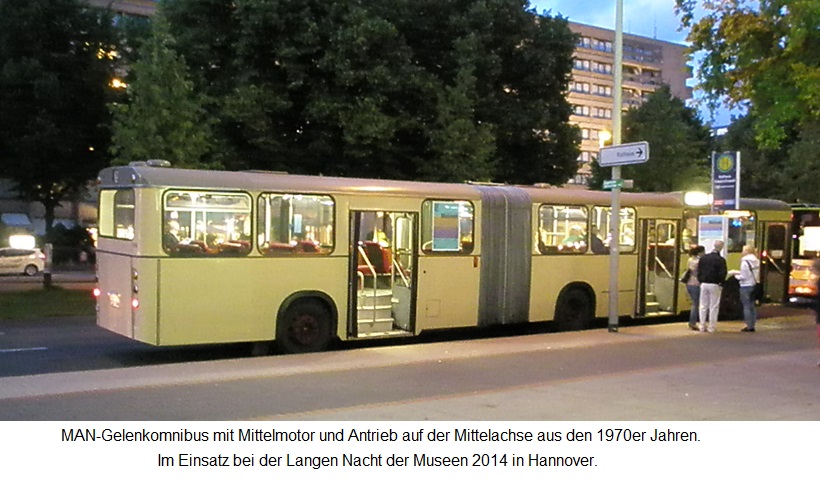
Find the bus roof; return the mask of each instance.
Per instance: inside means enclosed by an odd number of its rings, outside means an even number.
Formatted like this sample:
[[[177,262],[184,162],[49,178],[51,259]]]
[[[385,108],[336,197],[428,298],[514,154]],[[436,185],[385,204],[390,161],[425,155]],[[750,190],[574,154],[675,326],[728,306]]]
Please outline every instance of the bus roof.
[[[445,183],[299,175],[261,171],[228,171],[198,170],[137,165],[104,168],[99,175],[100,188],[143,187],[247,191],[273,191],[338,194],[356,194],[365,196],[438,197],[447,197],[476,200],[481,198],[480,189],[520,189],[526,192],[534,202],[576,204],[611,205],[611,193],[607,191],[597,191],[574,188],[544,187],[512,185],[487,185],[464,183]],[[623,192],[621,196],[621,204],[635,206],[684,207],[683,192],[661,193],[633,193]],[[759,210],[790,211],[790,206],[786,203],[775,200],[742,198],[741,209]]]

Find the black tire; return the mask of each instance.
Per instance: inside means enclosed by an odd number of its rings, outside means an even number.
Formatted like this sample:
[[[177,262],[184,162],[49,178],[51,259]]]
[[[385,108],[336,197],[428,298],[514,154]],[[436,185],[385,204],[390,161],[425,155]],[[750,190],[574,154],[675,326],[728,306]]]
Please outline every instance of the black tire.
[[[560,331],[571,331],[586,330],[591,328],[594,319],[595,309],[593,300],[587,291],[580,288],[570,288],[561,295],[556,305],[555,320]]]
[[[24,270],[24,274],[28,276],[36,276],[39,271],[38,267],[36,265],[30,264],[32,265],[27,265]]]
[[[332,325],[331,316],[325,307],[314,301],[297,301],[288,308],[278,322],[276,342],[281,351],[287,353],[298,353],[317,352],[326,349],[332,338]]]

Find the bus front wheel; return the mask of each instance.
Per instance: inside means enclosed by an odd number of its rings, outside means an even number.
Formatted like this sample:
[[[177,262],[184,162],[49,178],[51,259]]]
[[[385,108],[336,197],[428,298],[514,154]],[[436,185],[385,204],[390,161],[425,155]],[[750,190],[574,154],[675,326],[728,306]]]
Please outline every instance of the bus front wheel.
[[[313,301],[298,301],[291,305],[285,312],[282,318],[278,321],[276,342],[279,348],[285,353],[302,353],[322,351],[329,345],[332,336],[331,331],[331,317],[326,308]]]
[[[580,288],[571,288],[562,294],[557,304],[555,316],[555,320],[560,331],[572,331],[585,330],[591,328],[594,317],[594,305],[587,291]]]

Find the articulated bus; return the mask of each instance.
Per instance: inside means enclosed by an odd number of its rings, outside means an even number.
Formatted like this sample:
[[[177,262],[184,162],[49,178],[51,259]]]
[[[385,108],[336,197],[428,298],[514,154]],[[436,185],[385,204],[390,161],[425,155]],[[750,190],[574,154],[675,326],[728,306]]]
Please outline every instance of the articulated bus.
[[[796,304],[813,303],[817,295],[816,279],[811,270],[812,260],[820,255],[820,205],[812,204],[792,204],[793,213],[791,230],[793,239],[792,244],[792,261],[788,297],[788,302]]]
[[[609,241],[610,193],[552,187],[433,183],[306,176],[267,172],[196,171],[155,166],[153,161],[103,169],[99,177],[98,325],[133,339],[158,346],[243,342],[275,342],[285,353],[324,350],[332,341],[411,336],[430,330],[548,321],[562,330],[583,330],[608,313],[609,245],[619,243],[619,315],[641,318],[680,314],[690,309],[684,286],[678,282],[689,248],[697,238],[697,219],[706,209],[686,206],[681,193],[657,194],[622,193],[619,240]],[[729,264],[738,266],[741,245],[752,242],[768,252],[777,268],[763,270],[769,299],[783,300],[787,282],[778,271],[788,267],[790,208],[784,203],[765,200],[743,200],[744,211],[731,215]]]

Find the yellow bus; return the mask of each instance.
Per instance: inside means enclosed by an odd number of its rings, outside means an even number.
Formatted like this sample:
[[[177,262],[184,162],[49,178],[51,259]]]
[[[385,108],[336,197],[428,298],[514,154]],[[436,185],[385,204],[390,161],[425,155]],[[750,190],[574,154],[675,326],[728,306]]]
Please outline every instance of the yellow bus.
[[[104,169],[99,175],[98,325],[133,339],[158,346],[273,341],[285,352],[319,351],[335,340],[412,336],[426,330],[550,321],[563,330],[589,329],[594,319],[608,315],[610,193],[551,187],[435,183],[306,176],[267,172],[233,172],[174,169],[151,161]],[[686,207],[682,194],[623,194],[620,224],[619,316],[653,317],[689,311],[685,288],[678,281],[702,208]],[[788,244],[789,206],[759,199],[746,206],[753,211],[738,215],[743,239]],[[768,281],[774,297],[785,290],[785,282]]]

